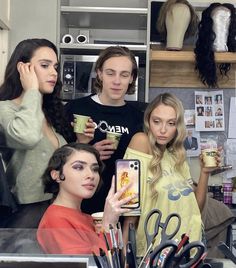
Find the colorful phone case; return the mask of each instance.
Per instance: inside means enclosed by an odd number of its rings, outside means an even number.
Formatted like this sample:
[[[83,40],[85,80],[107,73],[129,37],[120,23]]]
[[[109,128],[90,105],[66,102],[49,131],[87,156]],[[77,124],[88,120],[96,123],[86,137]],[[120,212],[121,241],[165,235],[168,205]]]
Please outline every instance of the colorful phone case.
[[[122,194],[121,199],[129,196],[135,194],[137,194],[137,198],[133,199],[125,205],[122,207],[129,208],[138,208],[140,205],[140,164],[139,160],[133,159],[119,159],[117,160],[116,161],[116,191],[117,191],[124,186],[131,182],[132,182],[132,185]]]

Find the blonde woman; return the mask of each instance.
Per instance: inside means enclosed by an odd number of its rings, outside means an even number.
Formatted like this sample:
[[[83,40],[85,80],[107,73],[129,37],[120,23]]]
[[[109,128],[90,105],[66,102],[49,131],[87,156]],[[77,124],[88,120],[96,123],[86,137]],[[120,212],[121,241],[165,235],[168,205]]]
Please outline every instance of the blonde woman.
[[[137,256],[143,256],[147,248],[144,230],[144,222],[146,217],[150,210],[157,208],[161,210],[163,215],[162,220],[164,223],[166,217],[171,213],[179,213],[181,220],[181,227],[175,238],[180,240],[183,233],[188,233],[190,237],[190,241],[201,240],[201,211],[204,205],[207,189],[209,173],[212,169],[204,167],[201,155],[200,158],[201,171],[197,187],[194,192],[193,184],[186,159],[185,150],[183,144],[186,137],[186,131],[184,123],[184,111],[181,102],[173,94],[165,93],[156,97],[148,106],[145,112],[144,119],[144,133],[138,133],[133,136],[125,154],[125,158],[132,159],[139,159],[141,163],[141,215],[138,217],[126,217],[124,223],[124,238],[126,241],[129,222],[133,222],[137,227]],[[171,229],[176,227],[175,222],[170,222],[169,231],[173,231]],[[155,245],[159,244],[160,238],[160,231],[155,241]],[[220,163],[219,155],[216,156],[218,163]],[[155,223],[151,221],[150,232],[152,232],[151,226]]]

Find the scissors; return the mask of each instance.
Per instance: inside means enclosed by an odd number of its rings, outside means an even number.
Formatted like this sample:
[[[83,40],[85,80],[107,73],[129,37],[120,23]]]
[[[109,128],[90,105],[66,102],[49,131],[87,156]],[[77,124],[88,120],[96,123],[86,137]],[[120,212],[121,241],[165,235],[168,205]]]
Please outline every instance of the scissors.
[[[178,245],[175,241],[171,240],[167,240],[162,243],[156,247],[150,255],[149,266],[150,268],[157,267],[158,267],[158,261],[160,257],[161,252],[164,250],[168,249],[168,253],[166,255],[161,267],[164,268],[174,267],[177,268],[183,268],[198,267],[198,264],[200,264],[200,260],[202,260],[206,253],[206,249],[205,245],[201,242],[200,241],[196,241],[189,243],[185,246],[183,247],[181,251],[178,252]],[[195,252],[193,256],[189,259],[186,257],[191,254],[189,253],[191,252]]]
[[[152,242],[157,235],[158,235],[160,228],[162,229],[161,234],[161,239],[160,243],[164,243],[166,241],[171,239],[176,235],[180,228],[181,223],[181,219],[178,213],[170,213],[172,214],[168,215],[164,223],[162,221],[161,223],[162,213],[159,209],[152,209],[148,214],[145,220],[144,227],[146,237],[147,245],[147,249],[152,243]],[[177,225],[175,229],[169,234],[167,233],[167,229],[169,222],[174,218],[178,219],[177,220]],[[153,231],[148,230],[148,224],[150,220],[153,216],[155,216],[157,217],[154,225]]]

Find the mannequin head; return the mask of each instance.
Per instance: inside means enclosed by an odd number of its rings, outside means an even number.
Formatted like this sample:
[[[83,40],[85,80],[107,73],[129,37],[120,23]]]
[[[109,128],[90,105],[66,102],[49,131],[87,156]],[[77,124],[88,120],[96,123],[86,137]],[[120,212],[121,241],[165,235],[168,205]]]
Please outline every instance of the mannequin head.
[[[173,5],[171,9],[167,11],[165,23],[166,23],[167,34],[166,49],[171,50],[179,50],[182,48],[183,44],[184,36],[190,22],[191,16],[189,8],[187,5],[181,3],[177,3]]]
[[[228,51],[227,42],[228,38],[230,21],[231,15],[231,10],[224,6],[219,6],[215,8],[214,8],[211,13],[211,17],[213,21],[213,31],[215,34],[215,39],[213,43],[213,49],[214,51],[223,52]]]
[[[192,6],[185,0],[167,0],[162,6],[160,12],[157,23],[157,28],[160,33],[163,37],[166,43],[166,48],[169,50],[181,50],[182,48],[184,39],[194,34],[197,28],[198,18]]]
[[[235,9],[233,5],[227,3],[223,4],[217,3],[212,3],[209,7],[202,12],[202,17],[198,27],[199,29],[198,33],[198,37],[194,51],[196,56],[196,64],[195,68],[199,71],[199,76],[202,82],[209,87],[215,88],[218,87],[217,82],[217,66],[215,62],[214,51],[225,51],[236,52],[236,20]],[[221,75],[227,75],[227,73],[230,69],[230,63],[224,63],[219,65],[219,68]]]

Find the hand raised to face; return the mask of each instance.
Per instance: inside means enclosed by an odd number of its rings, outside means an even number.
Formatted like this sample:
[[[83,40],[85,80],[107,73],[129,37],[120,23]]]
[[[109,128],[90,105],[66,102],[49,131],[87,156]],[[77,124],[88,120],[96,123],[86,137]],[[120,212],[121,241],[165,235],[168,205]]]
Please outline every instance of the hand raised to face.
[[[24,90],[27,91],[25,90],[39,89],[39,84],[37,76],[34,69],[34,65],[30,63],[28,63],[18,62],[17,67],[18,73],[19,71],[20,79],[21,83]]]

